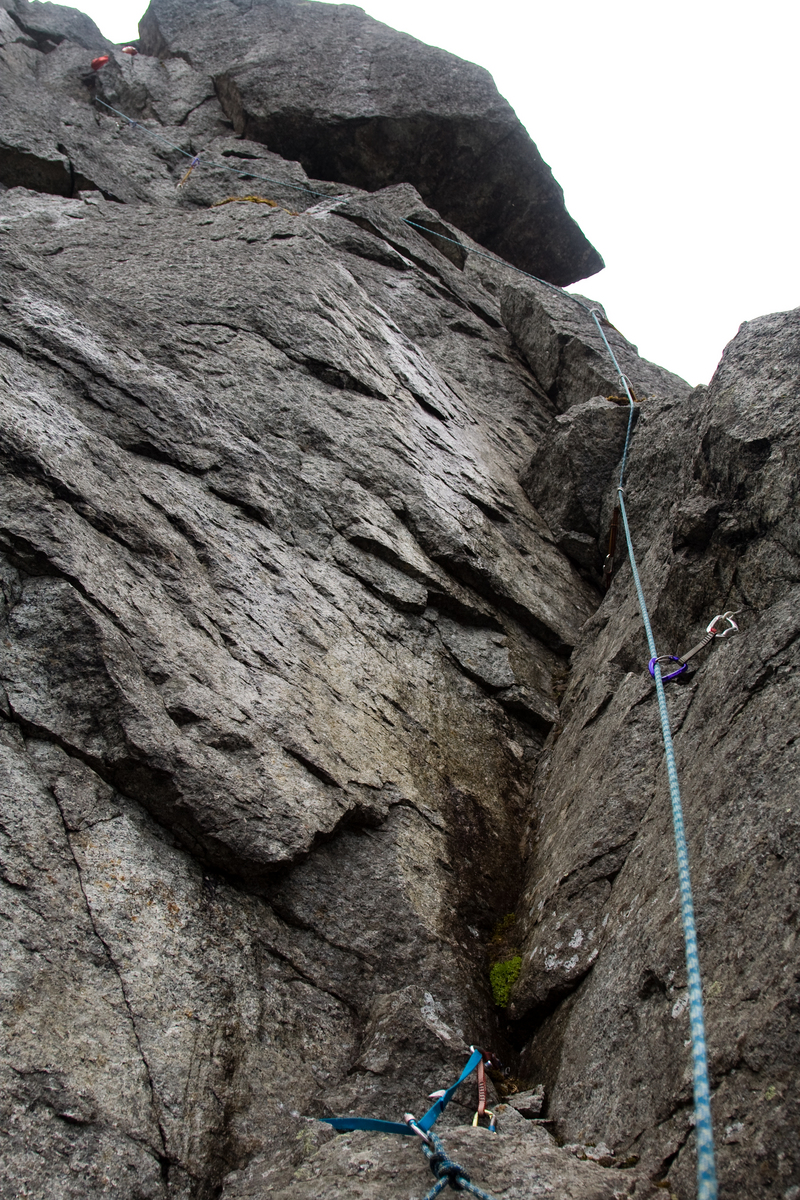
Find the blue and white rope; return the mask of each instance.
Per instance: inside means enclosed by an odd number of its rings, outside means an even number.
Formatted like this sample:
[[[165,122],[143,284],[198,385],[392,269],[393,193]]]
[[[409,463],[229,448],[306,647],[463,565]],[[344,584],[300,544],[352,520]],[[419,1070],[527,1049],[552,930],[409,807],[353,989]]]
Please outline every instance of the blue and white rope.
[[[686,837],[671,730],[661,674],[658,669],[654,675],[665,751],[676,846],[687,969],[693,1059],[694,1099],[697,1158],[698,1200],[717,1200],[717,1187],[701,981]],[[621,381],[629,402],[630,410],[617,491],[631,568],[651,657],[657,657],[657,651],[636,561],[624,499],[623,483],[633,426],[634,402],[630,387],[598,318],[598,312],[576,296],[494,255],[463,243],[406,218],[404,223],[460,247],[469,253],[510,269],[569,299],[592,317]],[[330,193],[321,193],[310,188],[243,170],[195,156],[96,97],[97,102],[136,129],[141,129],[170,149],[213,169],[230,172],[325,199],[332,198]],[[350,1127],[387,1127],[383,1122],[350,1121]],[[429,1194],[428,1200],[447,1184],[441,1179]],[[475,1195],[486,1196],[470,1184]],[[397,1125],[393,1132],[408,1132]]]
[[[438,1176],[437,1181],[425,1196],[423,1200],[434,1200],[448,1186],[457,1191],[465,1191],[474,1196],[479,1200],[495,1200],[492,1196],[473,1183],[466,1171],[448,1157],[440,1138],[431,1130],[429,1135],[430,1145],[423,1143],[422,1148],[432,1172]]]
[[[717,1187],[701,980],[688,854],[677,769],[665,692],[660,670],[656,669],[654,676],[666,758],[677,858],[687,970],[693,1062],[695,1124],[697,1151],[697,1200],[717,1200]],[[628,382],[618,363],[594,310],[592,316],[619,375],[630,404],[629,418],[617,492],[624,527],[629,559],[651,657],[655,658],[658,654],[636,561],[625,504],[623,482],[633,423],[634,403]]]

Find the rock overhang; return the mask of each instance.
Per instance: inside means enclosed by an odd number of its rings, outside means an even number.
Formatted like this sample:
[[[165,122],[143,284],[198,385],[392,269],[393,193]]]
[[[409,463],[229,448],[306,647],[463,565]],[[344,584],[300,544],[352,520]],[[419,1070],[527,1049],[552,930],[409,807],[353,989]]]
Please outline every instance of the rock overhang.
[[[201,20],[197,8],[178,0],[153,0],[141,21],[141,48],[144,54],[179,57],[213,78],[219,102],[239,135],[265,144],[285,158],[299,160],[311,177],[334,180],[371,191],[404,181],[414,184],[426,202],[481,243],[529,272],[563,286],[596,273],[605,264],[566,210],[562,191],[531,139],[485,69],[387,27],[354,6],[317,3],[312,0],[267,0],[245,8],[229,0],[203,0]]]

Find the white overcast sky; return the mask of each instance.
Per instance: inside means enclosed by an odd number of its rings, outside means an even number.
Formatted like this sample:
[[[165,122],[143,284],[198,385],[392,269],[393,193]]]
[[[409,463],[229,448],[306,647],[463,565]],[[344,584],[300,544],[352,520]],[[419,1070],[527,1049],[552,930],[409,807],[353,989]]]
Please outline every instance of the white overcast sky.
[[[672,0],[669,4],[627,0],[366,0],[361,7],[387,24],[485,66],[514,108],[563,188],[568,208],[607,263],[606,270],[574,288],[604,303],[610,318],[647,356],[695,383],[708,382],[725,345],[743,320],[800,305],[799,163],[800,93],[800,3],[796,0]],[[79,6],[117,43],[136,37],[143,0],[86,0]]]

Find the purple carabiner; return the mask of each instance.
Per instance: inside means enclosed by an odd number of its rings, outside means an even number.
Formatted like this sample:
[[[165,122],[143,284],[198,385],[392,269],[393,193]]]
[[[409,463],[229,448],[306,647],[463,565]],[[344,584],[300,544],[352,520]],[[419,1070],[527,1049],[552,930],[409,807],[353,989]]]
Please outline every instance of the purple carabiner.
[[[679,675],[687,669],[687,663],[683,662],[679,657],[670,655],[662,655],[651,658],[649,662],[649,671],[652,677],[655,678],[655,665],[663,661],[673,661],[681,664],[678,669],[668,674],[661,676],[663,682],[669,681]]]

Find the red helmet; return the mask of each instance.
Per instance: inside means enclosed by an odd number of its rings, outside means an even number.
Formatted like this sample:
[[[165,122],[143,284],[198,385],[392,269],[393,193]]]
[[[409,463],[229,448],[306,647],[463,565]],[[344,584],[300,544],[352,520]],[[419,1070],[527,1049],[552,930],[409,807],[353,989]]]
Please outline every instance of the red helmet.
[[[97,56],[92,60],[91,65],[92,70],[98,71],[108,63],[110,59],[109,55]]]
[[[126,46],[122,48],[122,53],[132,56],[138,55],[138,51],[135,47],[131,46]]]

